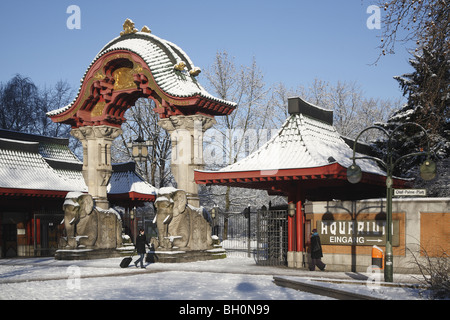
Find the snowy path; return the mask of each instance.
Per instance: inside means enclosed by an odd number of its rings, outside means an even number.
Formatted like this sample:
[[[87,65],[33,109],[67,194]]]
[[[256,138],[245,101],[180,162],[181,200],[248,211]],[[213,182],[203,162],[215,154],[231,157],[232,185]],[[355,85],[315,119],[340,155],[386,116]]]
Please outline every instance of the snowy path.
[[[273,275],[296,277],[312,282],[312,276],[318,277],[349,278],[347,274],[327,272],[323,273],[302,271],[293,269],[256,266],[252,258],[229,258],[221,260],[174,264],[165,264],[159,263],[148,265],[146,269],[137,269],[133,266],[126,269],[119,269],[120,258],[82,261],[57,261],[51,258],[32,259],[0,259],[0,299],[14,299],[75,300],[79,299],[108,300],[122,299],[127,300],[143,299],[148,300],[287,300],[326,300],[330,298],[276,286],[273,281]],[[382,288],[381,296],[387,299],[420,299],[417,290],[408,290],[404,288]],[[350,290],[362,290],[369,293],[373,290],[363,285],[350,285]],[[341,287],[346,285],[332,284]]]

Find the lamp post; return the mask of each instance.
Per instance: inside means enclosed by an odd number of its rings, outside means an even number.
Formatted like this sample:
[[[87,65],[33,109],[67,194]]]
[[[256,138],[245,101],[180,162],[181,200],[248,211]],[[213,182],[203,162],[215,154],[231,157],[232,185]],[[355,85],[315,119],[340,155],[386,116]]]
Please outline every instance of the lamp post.
[[[211,210],[211,214],[213,222],[213,226],[212,231],[213,235],[218,235],[217,233],[216,222],[216,218],[218,215],[219,211],[219,207],[216,205],[215,204]]]
[[[146,140],[144,140],[141,136],[141,134],[139,134],[138,138],[132,142],[130,141],[127,145],[128,148],[131,149],[131,154],[133,158],[136,162],[141,162],[145,161],[148,157],[149,153],[148,151],[148,147],[153,145],[152,141]]]
[[[244,217],[247,219],[247,256],[250,257],[251,257],[251,217],[251,211],[250,204],[244,209],[243,213]]]
[[[393,282],[393,264],[392,241],[392,211],[393,179],[392,180],[393,171],[397,164],[402,160],[408,157],[415,156],[427,156],[426,160],[420,167],[420,174],[423,180],[432,180],[436,175],[436,168],[435,164],[430,157],[431,156],[427,132],[423,127],[415,123],[405,123],[398,126],[390,133],[385,129],[378,126],[372,126],[367,128],[360,132],[354,142],[352,164],[347,170],[347,178],[350,183],[355,184],[361,181],[362,175],[362,170],[356,163],[356,159],[367,159],[376,161],[386,169],[386,245],[385,250],[386,250],[384,274],[385,282]],[[425,135],[427,142],[427,151],[415,152],[404,155],[393,161],[393,151],[392,142],[394,133],[408,126],[414,126],[422,131]],[[386,161],[373,156],[362,156],[356,157],[356,148],[357,142],[361,135],[371,129],[376,129],[381,131],[388,137],[387,144],[387,150]]]
[[[291,201],[288,205],[288,214],[290,217],[294,217],[296,212],[296,208],[294,203],[292,202]]]
[[[145,171],[145,173],[144,177],[149,181],[149,179],[146,160],[149,156],[149,147],[153,145],[153,141],[143,139],[142,136],[141,130],[139,130],[139,134],[137,139],[133,141],[130,140],[127,144],[127,146],[131,151],[131,155],[133,159],[136,163],[138,162],[140,163],[140,167],[142,168],[142,162],[145,162],[145,166],[144,170],[141,169],[141,172]]]
[[[133,242],[135,245],[136,241],[136,228],[135,219],[136,211],[136,207],[135,207],[129,211],[130,215],[131,223],[132,224]]]
[[[131,150],[131,154],[135,162],[141,162],[139,163],[145,162],[149,155],[148,148],[149,146],[153,146],[153,142],[148,140],[143,140],[141,130],[140,128],[138,138],[132,142],[131,139],[127,146]],[[134,225],[134,240],[136,240],[136,226],[137,224],[136,207],[134,207],[132,216],[132,220]],[[143,222],[143,227],[145,230],[145,218],[143,214],[141,215]],[[145,174],[148,182],[148,175],[146,167],[145,170]],[[136,218],[136,221],[133,220]],[[141,166],[142,168],[142,163]]]

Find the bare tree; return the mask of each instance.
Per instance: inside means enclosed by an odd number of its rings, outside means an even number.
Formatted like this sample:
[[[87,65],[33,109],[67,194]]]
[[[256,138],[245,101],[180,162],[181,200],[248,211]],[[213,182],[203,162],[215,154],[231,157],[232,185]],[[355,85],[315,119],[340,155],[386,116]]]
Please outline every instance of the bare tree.
[[[380,48],[382,55],[391,54],[395,53],[395,45],[397,42],[414,44],[416,51],[426,47],[431,48],[435,47],[437,42],[444,46],[447,53],[450,49],[449,37],[450,27],[450,4],[448,0],[392,0],[388,1],[382,0],[378,0],[378,6],[384,9],[385,13],[382,20],[382,32]]]
[[[35,122],[35,133],[55,137],[69,137],[70,130],[70,126],[59,123],[55,123],[45,114],[48,112],[60,108],[69,104],[72,100],[74,96],[74,91],[66,81],[59,80],[54,87],[45,87],[39,90],[39,94],[37,98],[36,103],[40,112],[36,115]]]
[[[420,245],[420,249],[417,253],[409,249],[413,259],[413,263],[418,269],[422,278],[417,279],[431,290],[432,298],[444,299],[448,299],[450,296],[450,255],[441,247],[435,248],[434,252],[430,252],[422,245]]]
[[[270,103],[272,112],[272,115],[279,115],[272,117],[275,127],[279,127],[285,120],[288,116],[287,111],[288,97],[295,96],[299,96],[311,103],[320,107],[334,111],[334,125],[339,133],[350,138],[355,138],[357,134],[365,128],[377,122],[386,121],[392,113],[394,109],[400,107],[401,101],[400,99],[393,100],[389,99],[369,98],[365,96],[363,91],[356,82],[351,82],[339,81],[334,85],[322,80],[316,79],[308,86],[299,86],[294,89],[287,89],[284,84],[280,83],[273,87]],[[367,142],[377,137],[373,135],[365,135],[362,139]]]
[[[134,106],[128,110],[125,116],[128,120],[122,125],[123,133],[119,138],[114,141],[113,146],[114,152],[112,152],[114,162],[127,161],[132,160],[131,151],[126,144],[135,140],[139,137],[152,142],[152,146],[149,147],[149,156],[147,160],[143,162],[137,162],[137,168],[145,179],[151,184],[156,187],[164,187],[174,182],[170,170],[171,144],[170,135],[158,125],[159,117],[153,110],[155,107],[154,102],[150,99],[139,99]]]
[[[237,103],[237,108],[231,115],[220,117],[216,117],[217,123],[213,131],[219,134],[211,143],[215,143],[218,151],[224,154],[225,161],[218,167],[228,164],[233,164],[241,158],[256,150],[259,145],[260,136],[254,133],[270,126],[267,115],[269,114],[269,105],[266,100],[268,91],[265,87],[262,71],[258,68],[254,57],[250,66],[245,66],[237,67],[233,59],[225,52],[218,52],[212,66],[205,71],[206,77],[209,83],[208,86],[215,95],[222,99],[232,101]],[[216,195],[222,194],[225,198],[224,210],[227,211],[233,206],[243,205],[238,201],[238,197],[231,196],[232,190],[228,187],[225,191],[221,188],[210,188],[209,193]],[[239,202],[233,204],[232,201]]]
[[[67,82],[60,80],[55,86],[40,88],[37,87],[30,78],[16,74],[8,83],[4,84],[0,83],[0,128],[10,130],[53,137],[69,138],[69,143],[72,150],[81,158],[82,156],[81,143],[76,139],[70,136],[71,127],[67,125],[52,122],[46,115],[48,111],[60,108],[70,103],[74,97],[74,93]]]
[[[31,79],[17,74],[5,85],[0,84],[0,128],[15,131],[32,133],[33,129],[35,116],[39,116],[40,112],[39,108],[36,108],[38,100],[38,89]]]

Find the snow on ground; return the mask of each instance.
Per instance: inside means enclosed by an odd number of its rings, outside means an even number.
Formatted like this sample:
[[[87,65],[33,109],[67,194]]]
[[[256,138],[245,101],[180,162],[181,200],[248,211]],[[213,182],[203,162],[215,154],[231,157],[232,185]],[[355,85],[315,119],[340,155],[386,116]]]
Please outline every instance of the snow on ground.
[[[327,300],[331,298],[277,286],[273,282],[273,275],[290,277],[297,280],[319,282],[315,278],[350,279],[347,273],[321,272],[312,272],[295,269],[257,266],[253,258],[230,257],[221,260],[203,261],[188,263],[169,264],[157,263],[147,265],[146,269],[135,268],[132,263],[129,268],[122,269],[118,266],[122,258],[76,261],[58,261],[51,258],[5,259],[0,260],[0,299],[13,300],[21,299],[56,300],[134,300],[138,299],[153,300],[316,300]],[[409,288],[391,288],[381,287],[376,290],[363,284],[323,284],[389,299],[421,299],[420,290]],[[411,278],[401,276],[398,280],[411,282]]]

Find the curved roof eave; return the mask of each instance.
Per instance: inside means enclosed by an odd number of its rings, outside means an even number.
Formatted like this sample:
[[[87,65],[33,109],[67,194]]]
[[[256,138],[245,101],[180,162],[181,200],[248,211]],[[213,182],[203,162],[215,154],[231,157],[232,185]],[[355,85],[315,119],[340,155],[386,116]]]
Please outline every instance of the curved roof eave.
[[[119,50],[124,50],[129,51],[139,56],[147,64],[155,79],[156,84],[167,94],[174,97],[192,97],[199,96],[203,98],[224,104],[230,107],[235,108],[237,104],[232,102],[217,98],[208,93],[195,78],[186,72],[184,83],[176,73],[174,66],[180,62],[184,62],[189,70],[196,68],[189,57],[183,50],[173,43],[160,38],[150,33],[142,32],[138,32],[130,34],[117,37],[112,40],[101,49],[90,64],[83,76],[81,83],[85,81],[87,75],[94,63],[107,53]],[[82,89],[82,85],[80,85],[76,97],[70,104],[58,109],[48,112],[47,116],[56,116],[70,109],[79,97]],[[159,79],[155,71],[155,65],[159,67],[154,61],[159,61],[161,66],[166,63],[157,74],[165,74],[164,80]],[[163,51],[165,56],[160,54],[157,59],[153,59],[157,52],[150,52],[153,49],[157,50],[156,47]],[[151,44],[143,45],[141,41],[147,41]],[[171,81],[166,81],[168,77]]]

